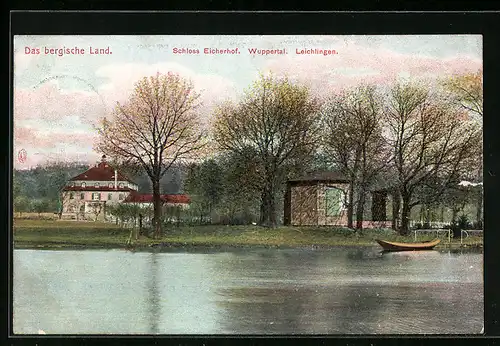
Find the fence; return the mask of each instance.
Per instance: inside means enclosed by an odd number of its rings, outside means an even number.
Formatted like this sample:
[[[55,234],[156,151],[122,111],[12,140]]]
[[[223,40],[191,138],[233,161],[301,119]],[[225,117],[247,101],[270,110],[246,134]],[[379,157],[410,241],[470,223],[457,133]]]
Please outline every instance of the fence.
[[[432,221],[424,224],[427,226],[432,229],[436,228],[437,229],[442,229],[448,227],[450,224],[450,222]],[[410,228],[417,228],[415,227],[419,224],[422,225],[423,223],[420,221],[411,220],[409,224],[410,226]]]
[[[414,235],[414,240],[417,241],[417,233],[427,233],[427,234],[431,233],[435,233],[437,238],[439,238],[439,234],[441,233],[445,233],[446,234],[448,238],[448,242],[451,242],[451,238],[452,230],[450,229],[415,229],[414,231],[413,229]],[[463,239],[467,239],[470,235],[475,234],[482,234],[484,230],[461,230],[461,234],[460,238],[461,244],[463,243]]]

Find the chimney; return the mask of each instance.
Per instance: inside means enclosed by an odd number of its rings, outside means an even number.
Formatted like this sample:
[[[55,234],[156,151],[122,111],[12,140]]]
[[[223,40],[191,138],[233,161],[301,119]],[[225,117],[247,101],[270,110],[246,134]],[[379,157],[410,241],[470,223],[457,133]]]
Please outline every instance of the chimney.
[[[114,187],[116,191],[117,189],[117,171],[115,168],[114,174],[115,180]]]
[[[106,158],[106,157],[104,154],[101,158],[101,162],[98,163],[97,162],[96,167],[103,168],[107,167]]]

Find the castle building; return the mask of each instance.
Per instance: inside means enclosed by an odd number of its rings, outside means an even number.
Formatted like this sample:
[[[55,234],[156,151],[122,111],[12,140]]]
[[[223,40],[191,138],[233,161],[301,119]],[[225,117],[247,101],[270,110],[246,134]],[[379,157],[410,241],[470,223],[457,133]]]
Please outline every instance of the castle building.
[[[106,220],[106,206],[113,205],[120,203],[136,203],[142,206],[148,205],[152,205],[152,194],[140,194],[138,191],[138,185],[109,165],[106,160],[106,156],[104,154],[100,163],[84,172],[70,179],[62,191],[61,197],[62,209],[61,219],[68,219],[102,221]],[[190,201],[189,197],[185,195],[161,195],[161,199],[164,204],[187,207]]]

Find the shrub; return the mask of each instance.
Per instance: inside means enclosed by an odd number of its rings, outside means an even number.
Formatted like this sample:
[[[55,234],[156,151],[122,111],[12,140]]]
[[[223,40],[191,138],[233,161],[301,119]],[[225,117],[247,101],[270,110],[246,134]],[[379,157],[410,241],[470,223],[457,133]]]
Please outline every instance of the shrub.
[[[476,230],[483,229],[483,222],[481,221],[476,221],[471,224],[471,228],[469,229],[473,229]]]
[[[461,230],[470,229],[471,224],[467,215],[463,214],[461,215],[460,215],[457,221],[457,225]]]

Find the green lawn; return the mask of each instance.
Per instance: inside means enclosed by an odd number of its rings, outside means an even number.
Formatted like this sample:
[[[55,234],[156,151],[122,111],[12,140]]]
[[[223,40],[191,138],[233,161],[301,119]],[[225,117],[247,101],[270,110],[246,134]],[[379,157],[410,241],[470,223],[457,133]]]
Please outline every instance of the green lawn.
[[[164,236],[160,239],[152,239],[145,236],[133,241],[134,246],[145,247],[157,244],[176,246],[273,246],[291,247],[314,246],[376,246],[374,239],[379,238],[387,240],[409,242],[413,241],[413,236],[402,237],[391,230],[383,229],[375,229],[365,230],[360,234],[344,228],[322,227],[281,227],[270,229],[257,226],[232,226],[209,225],[205,226],[171,226],[167,228]],[[14,220],[14,243],[16,248],[39,247],[95,247],[108,248],[125,247],[130,235],[130,229],[122,229],[117,225],[106,223],[45,220]],[[482,244],[482,237],[470,237],[464,240],[464,244],[473,245]],[[440,247],[449,246],[447,238],[443,238]],[[460,239],[452,241],[451,247],[460,246]],[[418,240],[429,240],[434,237],[430,235],[426,237],[419,236]]]

